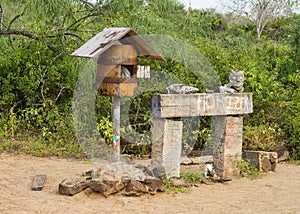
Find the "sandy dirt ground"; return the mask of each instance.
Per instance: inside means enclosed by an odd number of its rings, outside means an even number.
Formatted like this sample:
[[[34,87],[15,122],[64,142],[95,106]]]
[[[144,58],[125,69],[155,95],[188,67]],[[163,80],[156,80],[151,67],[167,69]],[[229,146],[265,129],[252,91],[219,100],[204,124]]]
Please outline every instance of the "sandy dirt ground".
[[[188,213],[300,213],[300,166],[286,163],[278,165],[276,172],[272,172],[267,174],[262,178],[254,180],[244,179],[237,179],[227,183],[218,183],[211,185],[207,185],[203,184],[198,187],[193,187],[191,191],[187,193],[179,193],[174,196],[166,193],[158,193],[154,196],[150,195],[146,195],[141,197],[129,197],[117,195],[106,198],[97,193],[93,193],[88,189],[74,196],[63,196],[58,193],[58,185],[64,178],[80,178],[82,172],[94,168],[92,163],[87,164],[79,161],[53,158],[40,158],[28,156],[2,153],[0,157],[0,213],[103,213]],[[34,176],[39,173],[45,173],[47,177],[44,187],[42,191],[30,191]],[[185,170],[189,170],[188,166]]]

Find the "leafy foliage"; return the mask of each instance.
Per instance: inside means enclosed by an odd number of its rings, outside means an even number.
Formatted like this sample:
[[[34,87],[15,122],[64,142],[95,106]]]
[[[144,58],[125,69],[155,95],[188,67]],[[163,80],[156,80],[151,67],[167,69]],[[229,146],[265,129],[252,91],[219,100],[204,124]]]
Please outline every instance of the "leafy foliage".
[[[79,144],[75,136],[71,107],[73,95],[80,69],[87,61],[70,58],[70,53],[81,45],[88,39],[105,27],[131,27],[140,34],[159,34],[179,39],[189,44],[190,50],[184,50],[188,57],[196,60],[192,48],[200,52],[211,64],[218,77],[212,77],[223,84],[227,83],[229,69],[239,69],[245,72],[245,91],[253,93],[254,105],[254,113],[245,116],[244,149],[270,149],[284,144],[292,151],[295,159],[300,158],[300,91],[300,70],[299,65],[300,59],[299,14],[292,14],[268,21],[260,39],[255,34],[255,25],[231,14],[223,15],[211,10],[201,10],[185,9],[183,5],[174,0],[118,0],[89,2],[81,0],[69,0],[65,1],[55,0],[30,0],[16,1],[2,0],[0,10],[1,14],[0,25],[0,132],[1,151],[33,151],[29,147],[33,148],[41,154],[48,155],[71,155],[71,151],[83,154],[78,148]],[[124,124],[124,142],[129,138],[134,139],[132,147],[142,153],[150,152],[151,117],[150,112],[151,92],[164,92],[166,82],[162,82],[159,76],[152,75],[152,91],[142,87],[147,83],[140,81],[139,88],[144,91],[141,96],[128,101],[130,105],[129,112],[130,124]],[[161,71],[165,74],[172,76],[171,83],[175,80],[198,87],[202,93],[208,87],[202,80],[210,80],[204,63],[197,64],[197,73],[192,73],[181,56],[174,56],[175,59],[168,59],[164,63],[144,60],[140,60],[140,64],[150,65],[152,70]],[[111,143],[112,122],[110,117],[111,109],[111,98],[97,96],[95,106],[98,130],[108,143]],[[184,137],[183,148],[190,149],[191,142],[196,142],[194,147],[199,148],[206,142],[210,134],[210,118],[203,118],[196,121],[189,120],[185,122],[193,127],[196,122],[200,130],[193,130],[186,126]],[[169,47],[179,40],[158,44],[164,47]],[[129,147],[124,143],[124,151],[130,151]],[[29,142],[40,142],[40,146]]]
[[[237,160],[235,157],[232,161],[234,167],[236,171],[237,172],[238,172],[241,177],[246,177],[252,179],[260,178],[262,176],[262,172],[260,171],[254,166],[247,162],[243,160]]]
[[[187,173],[182,173],[181,172],[180,177],[191,183],[201,183],[203,180],[204,179],[202,175],[198,173],[189,172]]]

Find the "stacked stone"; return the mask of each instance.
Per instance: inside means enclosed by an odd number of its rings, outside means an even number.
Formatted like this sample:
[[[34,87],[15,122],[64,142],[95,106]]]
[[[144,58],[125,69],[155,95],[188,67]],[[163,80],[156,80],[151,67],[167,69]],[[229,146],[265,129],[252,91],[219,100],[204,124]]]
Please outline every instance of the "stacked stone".
[[[110,195],[119,193],[128,196],[139,196],[143,194],[154,194],[158,191],[162,191],[162,181],[165,177],[165,169],[162,167],[157,167],[151,170],[148,166],[128,164],[121,162],[105,165],[104,167],[91,170],[83,173],[82,175],[86,177],[86,180],[82,181],[71,180],[67,179],[63,180],[59,185],[59,192],[60,194],[72,196],[88,188],[92,189],[93,191],[101,194],[106,197]]]
[[[240,161],[242,157],[242,139],[243,121],[243,117],[239,116],[220,116],[215,118],[215,140],[214,163],[214,167],[218,176],[224,178],[228,178],[235,175],[236,171],[234,171],[233,162],[236,161]]]

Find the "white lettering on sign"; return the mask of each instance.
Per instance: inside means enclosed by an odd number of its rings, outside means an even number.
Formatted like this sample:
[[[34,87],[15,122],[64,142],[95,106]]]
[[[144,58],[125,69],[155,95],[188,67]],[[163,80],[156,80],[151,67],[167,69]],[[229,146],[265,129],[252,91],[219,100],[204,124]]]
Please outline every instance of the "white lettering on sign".
[[[252,108],[251,103],[248,97],[225,97],[226,101],[225,102],[225,107],[227,110],[240,111],[250,112]]]
[[[154,115],[157,117],[167,118],[184,117],[202,116],[225,115],[230,115],[247,114],[253,112],[252,95],[251,93],[237,93],[233,94],[225,93],[213,93],[211,94],[187,94],[183,95],[175,94],[171,94],[153,95],[155,96],[159,96],[161,97],[154,102],[159,107],[155,109]]]
[[[252,104],[248,96],[216,96],[209,94],[207,96],[203,97],[199,96],[197,100],[197,108],[198,112],[204,113],[216,112],[221,113],[225,113],[229,111],[238,111],[251,112],[252,110]]]

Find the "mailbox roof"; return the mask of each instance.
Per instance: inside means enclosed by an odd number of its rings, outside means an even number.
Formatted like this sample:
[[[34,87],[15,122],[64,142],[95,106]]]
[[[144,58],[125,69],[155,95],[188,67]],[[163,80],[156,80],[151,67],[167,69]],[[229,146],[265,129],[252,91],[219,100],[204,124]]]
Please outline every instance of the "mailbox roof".
[[[130,28],[105,28],[105,29],[86,42],[86,43],[72,53],[71,56],[90,58],[93,58],[100,55],[111,46],[118,41],[122,44],[127,45],[133,45],[137,52],[138,57],[157,60],[165,60],[163,56],[162,56],[156,51],[141,37],[134,31]]]

